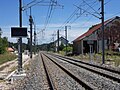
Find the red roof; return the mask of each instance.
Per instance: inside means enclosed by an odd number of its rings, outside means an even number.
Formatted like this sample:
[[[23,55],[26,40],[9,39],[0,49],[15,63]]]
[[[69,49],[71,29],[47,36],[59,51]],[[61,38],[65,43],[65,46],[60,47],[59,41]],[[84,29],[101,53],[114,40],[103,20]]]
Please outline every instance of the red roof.
[[[7,51],[12,52],[14,52],[14,49],[10,47],[9,48],[8,46]]]
[[[96,25],[95,25],[90,29],[86,32],[77,38],[72,42],[74,42],[78,41],[86,37],[87,36],[91,35],[94,31],[98,30],[102,25],[101,23]],[[113,20],[113,18],[108,20],[107,19],[104,23],[104,25],[105,25],[111,21],[112,20]]]

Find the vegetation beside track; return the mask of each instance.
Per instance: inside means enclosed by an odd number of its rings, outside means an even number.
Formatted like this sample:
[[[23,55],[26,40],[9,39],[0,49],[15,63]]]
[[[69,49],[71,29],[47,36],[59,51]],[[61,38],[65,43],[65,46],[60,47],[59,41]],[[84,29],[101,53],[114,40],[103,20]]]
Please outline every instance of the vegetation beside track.
[[[120,57],[119,52],[110,52],[106,51],[105,54],[105,64],[106,64],[117,67],[120,66]],[[88,61],[89,62],[93,62],[102,63],[102,54],[100,53],[98,54],[94,54],[94,52],[91,56],[91,57],[90,59],[90,54],[79,55],[73,56],[72,57],[82,60]]]
[[[7,52],[3,54],[0,54],[0,64],[2,64],[9,61],[16,59],[18,57],[16,55],[8,52]]]

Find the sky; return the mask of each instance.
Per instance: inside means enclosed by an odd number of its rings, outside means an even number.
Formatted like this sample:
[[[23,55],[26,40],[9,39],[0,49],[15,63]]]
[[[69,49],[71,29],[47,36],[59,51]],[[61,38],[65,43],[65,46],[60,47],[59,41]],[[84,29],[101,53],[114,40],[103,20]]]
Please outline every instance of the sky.
[[[102,21],[94,16],[101,17],[99,13],[101,12],[101,2],[98,0],[54,0],[52,1],[57,1],[57,5],[53,5],[55,6],[50,10],[52,10],[51,13],[49,20],[47,17],[48,16],[49,17],[48,9],[52,8],[51,7],[49,2],[52,0],[22,0],[22,8],[26,10],[22,11],[22,23],[23,27],[27,27],[29,32],[29,21],[30,9],[25,7],[30,3],[30,2],[35,1],[29,5],[33,5],[31,8],[31,14],[33,18],[35,25],[36,25],[37,39],[38,44],[48,43],[53,41],[53,33],[54,35],[54,40],[56,40],[57,36],[56,37],[57,31],[58,30],[60,30],[60,36],[65,36],[65,26],[68,26],[68,38],[69,42],[71,42],[79,36],[86,32],[91,26],[101,22]],[[12,38],[11,35],[11,27],[18,27],[19,25],[19,0],[1,0],[0,5],[0,27],[2,30],[2,37],[7,37],[10,42],[17,42],[17,38]],[[104,0],[105,6],[104,4],[105,10],[105,20],[112,18],[116,16],[120,16],[120,0]],[[27,38],[23,38],[23,42],[26,43],[27,43]],[[45,27],[47,20],[48,20],[48,24],[47,25],[45,29]],[[95,16],[91,15],[94,14]],[[41,3],[36,3],[39,2]]]

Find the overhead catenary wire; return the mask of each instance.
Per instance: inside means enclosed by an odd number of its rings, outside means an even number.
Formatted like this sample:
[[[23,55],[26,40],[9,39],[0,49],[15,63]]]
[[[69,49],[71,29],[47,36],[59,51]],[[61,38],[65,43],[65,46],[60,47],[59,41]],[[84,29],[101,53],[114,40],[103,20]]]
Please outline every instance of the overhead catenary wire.
[[[87,5],[94,11],[95,11],[96,14],[100,15],[100,13],[98,12],[91,6],[84,0],[82,1]]]
[[[36,2],[36,0],[34,0],[29,3],[23,6],[22,9],[24,11],[38,4],[43,2],[44,3],[43,1],[45,0],[41,0]]]
[[[103,4],[106,5],[112,1],[110,0],[106,2]],[[98,8],[98,10],[102,9],[100,8],[102,7]]]
[[[24,10],[27,10],[28,8],[30,8],[36,5],[41,3],[47,3],[47,4],[44,5],[49,6],[49,8],[48,8],[48,12],[46,17],[45,24],[44,24],[44,28],[42,29],[42,33],[46,28],[47,27],[49,22],[49,23],[52,17],[52,15],[55,8],[54,7],[57,6],[57,5],[60,6],[57,2],[57,0],[50,0],[50,2],[45,2],[44,0],[40,0],[38,1],[38,0],[34,0],[29,3],[27,5],[25,5],[22,8],[24,12]],[[27,11],[26,11],[26,15],[27,15]],[[50,4],[48,5],[48,3]],[[39,34],[39,32],[37,34]],[[41,32],[41,31],[40,31]]]
[[[51,0],[49,6],[46,18],[45,22],[44,29],[45,30],[50,20],[52,14],[53,8],[53,0]]]
[[[91,8],[87,7],[89,8],[83,10],[83,11],[80,15],[80,16],[76,18],[72,21],[71,22],[70,24],[72,24],[85,13],[87,13],[84,11],[87,11]],[[96,1],[94,1],[91,5],[91,7],[95,7],[96,5]],[[89,11],[89,13],[90,13],[90,12]],[[91,12],[91,14],[92,14],[92,13]]]
[[[44,30],[45,32],[45,30],[48,26],[50,22],[54,12],[56,6],[63,6],[59,4],[58,5],[57,0],[50,0],[49,4],[48,7],[49,5],[48,9],[45,21],[44,26],[42,30]],[[41,31],[40,30],[40,32],[41,32]],[[38,33],[39,35],[39,32]]]
[[[45,21],[44,28],[39,32],[42,32],[42,38],[44,38],[45,34],[44,32],[46,29],[48,25],[48,24],[50,21],[52,17],[54,6],[53,7],[54,1],[55,0],[51,0],[49,4],[47,15]],[[38,34],[38,33],[37,32],[37,34]]]
[[[84,23],[79,26],[79,28],[83,28],[84,25],[85,27],[85,24],[89,22],[93,17],[91,15],[91,17],[87,19]],[[86,26],[85,28],[87,28]]]
[[[77,10],[72,13],[70,18],[70,17],[65,21],[64,24],[59,27],[60,29],[65,26],[66,24],[70,24],[70,25],[73,24],[77,19],[80,18],[86,11],[87,13],[92,15],[100,19],[99,15],[100,16],[100,13],[97,12],[93,7],[95,7],[96,6],[96,2],[98,2],[98,0],[96,0],[94,2],[91,3],[88,3],[85,0],[82,0],[83,2],[82,4],[84,3],[89,6],[87,9],[83,9],[83,8],[81,8],[83,11],[82,13],[80,13],[80,15],[72,21],[71,21],[72,19],[76,14],[75,12],[77,12],[80,8],[81,5],[78,6],[77,7],[79,7],[79,9]],[[98,16],[88,11],[88,9],[90,9],[90,8],[95,11],[95,13],[97,13],[99,16]],[[106,3],[104,3],[104,5],[107,5],[111,0],[107,1]],[[73,13],[75,14],[73,15]],[[100,9],[101,7],[99,8]],[[92,4],[90,5],[90,4]],[[83,6],[85,6],[83,5]],[[71,21],[71,22],[70,21]]]
[[[86,12],[87,13],[94,16],[94,17],[99,18],[101,18],[96,15],[86,10],[75,5],[75,6],[81,10],[83,10],[83,13],[81,15]]]
[[[70,17],[69,16],[68,20],[66,20],[64,24],[59,27],[60,28],[62,28],[64,25],[71,24],[76,21],[79,17],[74,19],[74,21],[73,19],[76,14],[76,13],[79,9],[78,8],[74,10],[77,10],[73,12],[75,13],[72,13]],[[47,29],[45,28],[50,24],[46,24],[49,23],[52,16],[51,17],[52,14],[54,9],[53,8],[53,7],[49,9],[49,14],[47,18],[49,19],[46,19],[46,22],[44,26],[46,26],[43,28]],[[104,5],[110,2],[112,0],[109,0],[109,2],[106,2]],[[52,4],[54,0],[51,0]],[[52,12],[51,10],[52,8]],[[72,19],[73,21],[71,21]],[[84,1],[85,1],[86,0],[84,0]],[[97,1],[98,0],[96,0],[96,1]],[[54,5],[53,4],[53,6],[54,6]],[[94,9],[94,8],[93,7],[93,9]],[[50,14],[51,12],[51,15]]]
[[[77,18],[73,20],[73,22],[72,23],[70,22],[76,14],[76,11],[77,13],[79,9],[78,8],[73,11],[73,12],[65,21],[59,28],[60,29],[61,29],[66,25],[69,23],[70,24],[71,24],[79,18],[81,15]],[[85,6],[84,2],[83,2],[78,6],[80,7],[81,6]],[[92,5],[98,1],[95,1],[91,3]],[[89,2],[89,4],[90,4],[90,3]]]
[[[73,12],[65,21],[59,28],[60,29],[68,23],[69,23],[69,22],[76,14],[76,12],[80,9],[75,9]],[[84,3],[79,4],[82,5]]]

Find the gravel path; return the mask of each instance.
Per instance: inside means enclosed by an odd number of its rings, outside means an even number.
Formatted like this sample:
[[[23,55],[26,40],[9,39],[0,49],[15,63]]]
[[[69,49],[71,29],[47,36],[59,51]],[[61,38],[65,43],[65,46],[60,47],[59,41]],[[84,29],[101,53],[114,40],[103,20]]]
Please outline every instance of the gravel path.
[[[18,65],[17,60],[16,58],[15,60],[7,62],[1,65],[0,66],[0,78],[3,79],[7,77],[11,72],[17,68],[17,63]],[[0,90],[9,90],[9,88],[13,85],[7,84],[6,83],[4,80],[1,80],[0,83]],[[27,59],[29,59],[28,55],[24,55],[23,53],[23,64],[24,62],[23,66],[27,64],[29,60]],[[26,63],[26,61],[27,61],[27,62]]]
[[[46,79],[46,75],[44,70],[42,61],[41,60],[40,56],[38,57],[37,55],[34,59],[34,60],[31,61],[29,65],[29,69],[27,71],[27,77],[25,77],[25,79],[21,81],[18,81],[14,88],[16,90],[49,90],[48,83]]]

